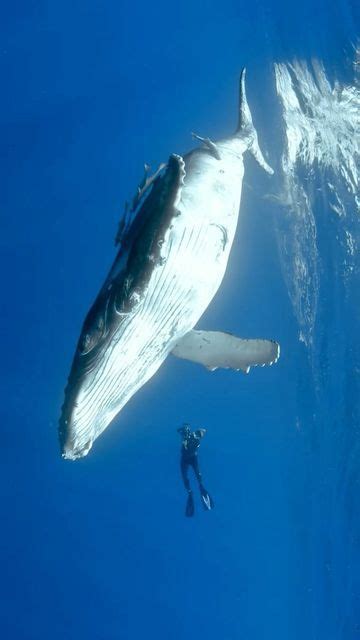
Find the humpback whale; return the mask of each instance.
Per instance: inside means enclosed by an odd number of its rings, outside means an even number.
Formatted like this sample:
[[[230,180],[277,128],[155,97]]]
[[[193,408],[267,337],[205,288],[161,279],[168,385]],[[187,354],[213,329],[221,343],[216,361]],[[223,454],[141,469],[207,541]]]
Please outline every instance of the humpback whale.
[[[115,239],[119,249],[109,273],[85,320],[77,346],[65,393],[59,427],[59,436],[62,455],[68,460],[86,456],[95,441],[129,400],[155,373],[170,353],[199,363],[211,370],[222,367],[248,372],[251,366],[271,364],[279,358],[279,344],[270,340],[245,340],[224,332],[193,330],[214,296],[223,280],[238,220],[244,170],[243,155],[248,150],[266,172],[273,174],[260,149],[245,92],[245,68],[240,75],[238,124],[234,134],[216,142],[208,138],[193,134],[200,145],[183,156],[174,154],[151,176],[148,166],[131,204],[127,206]]]

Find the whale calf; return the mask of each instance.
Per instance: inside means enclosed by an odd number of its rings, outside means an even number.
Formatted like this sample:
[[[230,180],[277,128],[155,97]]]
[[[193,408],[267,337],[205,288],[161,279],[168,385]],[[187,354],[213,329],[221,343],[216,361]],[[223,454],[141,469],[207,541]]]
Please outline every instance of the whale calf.
[[[194,331],[195,326],[216,293],[224,276],[238,220],[244,170],[243,155],[248,150],[266,172],[273,173],[261,152],[245,93],[245,68],[240,78],[238,125],[234,134],[217,142],[192,134],[202,144],[183,156],[172,154],[166,164],[161,164],[154,175],[150,175],[148,165],[131,205],[127,207],[115,240],[120,247],[109,274],[85,320],[75,354],[65,393],[59,427],[61,451],[64,458],[75,459],[86,456],[95,441],[129,400],[155,373],[170,353],[200,363],[212,370],[221,367],[230,367],[248,373],[250,366],[271,364],[279,358],[279,344],[270,340],[245,340],[223,332]]]

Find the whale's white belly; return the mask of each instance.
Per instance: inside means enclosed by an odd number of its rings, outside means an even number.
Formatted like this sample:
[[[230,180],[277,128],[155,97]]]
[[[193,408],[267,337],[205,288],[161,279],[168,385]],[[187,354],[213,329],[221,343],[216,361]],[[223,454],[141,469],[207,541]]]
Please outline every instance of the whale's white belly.
[[[201,179],[193,172],[185,180],[179,201],[176,206],[178,213],[166,234],[161,252],[161,265],[154,269],[144,299],[139,305],[143,316],[156,333],[160,333],[163,338],[169,340],[167,352],[171,349],[173,342],[193,328],[209,304],[219,287],[224,276],[237,224],[241,196],[242,162],[235,173],[227,178],[220,162],[210,157],[210,171],[205,172],[202,166]]]
[[[113,347],[105,364],[106,376],[102,370],[96,392],[107,407],[106,418],[97,421],[94,436],[97,437],[137,390],[152,377],[179,339],[194,327],[216,293],[224,276],[237,224],[241,193],[241,176],[237,171],[236,180],[232,177],[224,190],[210,171],[206,179],[195,188],[191,179],[184,184],[181,198],[177,204],[179,215],[175,217],[166,233],[161,251],[161,261],[153,270],[143,297],[137,301],[130,313],[113,337]],[[108,398],[113,397],[116,388],[116,400],[109,404]],[[93,383],[88,390],[90,401],[94,387]],[[100,384],[100,378],[107,383]]]

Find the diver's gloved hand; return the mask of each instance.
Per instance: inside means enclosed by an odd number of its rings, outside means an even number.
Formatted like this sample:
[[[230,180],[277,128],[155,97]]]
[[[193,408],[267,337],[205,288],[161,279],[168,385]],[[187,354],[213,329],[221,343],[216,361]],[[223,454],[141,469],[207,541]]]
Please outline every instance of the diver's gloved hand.
[[[192,491],[190,489],[188,496],[186,507],[185,514],[187,517],[192,517],[194,514],[194,500]]]

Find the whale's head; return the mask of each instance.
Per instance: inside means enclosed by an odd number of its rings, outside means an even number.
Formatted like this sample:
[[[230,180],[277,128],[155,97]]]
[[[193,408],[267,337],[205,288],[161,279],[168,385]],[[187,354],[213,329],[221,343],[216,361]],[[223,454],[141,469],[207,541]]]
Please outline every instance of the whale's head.
[[[131,397],[154,373],[171,348],[171,344],[163,348],[163,358],[154,357],[149,345],[150,341],[157,356],[160,348],[152,334],[152,326],[146,313],[136,313],[138,302],[135,295],[128,297],[129,308],[117,309],[116,285],[108,296],[102,291],[86,318],[77,347],[66,389],[59,425],[59,435],[62,458],[74,460],[87,455],[97,437],[102,433]],[[149,359],[140,356],[146,348],[149,354]]]
[[[66,389],[59,425],[59,436],[62,456],[67,459],[75,459],[85,456],[90,450],[95,439],[108,425],[119,410],[119,396],[118,392],[119,366],[121,356],[116,338],[116,318],[110,319],[104,311],[104,307],[99,305],[97,309],[93,307],[85,321],[77,347]]]
[[[110,421],[106,407],[96,402],[96,375],[98,367],[88,372],[79,367],[76,371],[74,363],[65,392],[65,400],[62,409],[59,426],[59,434],[62,458],[74,460],[88,454],[97,435],[106,428]]]

